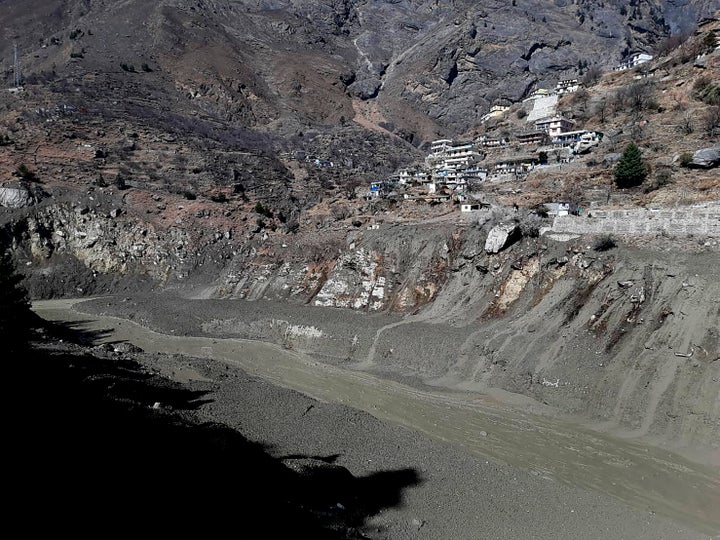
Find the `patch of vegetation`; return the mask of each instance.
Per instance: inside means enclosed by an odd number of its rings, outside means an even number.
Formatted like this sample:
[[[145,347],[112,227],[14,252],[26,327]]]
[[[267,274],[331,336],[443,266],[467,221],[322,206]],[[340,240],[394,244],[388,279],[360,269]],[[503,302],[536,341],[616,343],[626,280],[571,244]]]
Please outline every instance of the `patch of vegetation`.
[[[645,179],[648,173],[648,169],[643,160],[639,149],[635,143],[630,143],[624,150],[623,155],[617,163],[613,171],[616,185],[620,188],[628,188],[640,185]]]
[[[715,83],[705,76],[701,77],[694,83],[692,92],[693,98],[709,105],[714,106],[720,105],[720,83]]]
[[[0,136],[0,146],[7,146],[11,144],[12,142],[10,138],[7,134]]]
[[[707,111],[704,117],[704,127],[706,134],[711,137],[720,136],[720,106],[711,106]]]
[[[516,117],[519,119],[525,118],[526,117],[528,113],[524,109],[520,108],[516,113]]]
[[[678,34],[671,36],[660,42],[656,50],[656,55],[659,57],[667,56],[671,52],[676,49],[681,45],[685,43],[692,34],[692,32],[686,33]]]
[[[679,157],[679,161],[681,166],[684,167],[688,167],[692,161],[693,159],[693,153],[689,152],[683,152]]]
[[[134,66],[133,65],[129,65],[125,63],[121,63],[120,66],[122,70],[126,72],[130,72],[135,73],[136,71]]]
[[[664,186],[668,185],[672,179],[672,174],[671,169],[667,167],[658,169],[654,176],[652,183],[646,187],[645,192],[648,193],[655,190],[659,189]]]
[[[35,182],[39,183],[40,180],[35,173],[28,168],[25,164],[20,164],[16,170],[17,174],[22,180],[30,182]]]
[[[547,218],[549,215],[547,207],[542,203],[537,203],[539,204],[535,205],[532,209],[535,214],[541,218]]]
[[[149,66],[147,63],[143,63],[141,67],[142,71],[147,72],[151,72],[153,71]]]
[[[598,237],[593,244],[593,248],[595,251],[602,252],[607,251],[616,247],[617,247],[617,243],[613,236],[609,234],[605,234]]]
[[[254,209],[255,212],[270,219],[274,217],[272,210],[266,207],[260,202],[258,201],[255,206]]]
[[[703,52],[708,53],[714,50],[716,46],[716,39],[715,34],[711,32],[707,32],[704,37],[701,45]]]
[[[599,80],[602,77],[603,71],[601,67],[597,65],[594,65],[589,67],[582,78],[581,82],[585,88],[590,87],[595,85]]]
[[[113,184],[118,190],[125,190],[129,187],[124,177],[119,175],[115,178]]]
[[[625,86],[616,91],[613,98],[613,106],[616,111],[629,111],[634,113],[638,113],[645,110],[657,109],[658,105],[655,96],[655,88],[652,82],[648,81],[639,81]]]
[[[186,200],[196,200],[197,198],[196,194],[194,192],[187,190],[186,190],[182,192],[182,194]]]
[[[223,192],[217,192],[219,193],[215,193],[210,196],[211,201],[218,203],[224,203],[228,202],[228,200],[227,195]]]
[[[531,216],[524,219],[519,224],[521,232],[523,237],[530,238],[538,238],[540,235],[540,228],[541,222],[537,217],[533,218],[531,214]]]

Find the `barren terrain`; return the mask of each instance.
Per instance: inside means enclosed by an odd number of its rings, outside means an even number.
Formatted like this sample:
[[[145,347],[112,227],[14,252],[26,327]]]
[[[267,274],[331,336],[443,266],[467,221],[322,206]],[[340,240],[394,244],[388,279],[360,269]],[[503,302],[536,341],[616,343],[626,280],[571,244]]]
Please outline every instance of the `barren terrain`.
[[[154,371],[206,396],[197,414],[240,430],[245,436],[271,446],[273,455],[301,454],[319,456],[336,455],[333,461],[361,479],[389,470],[414,470],[416,480],[404,486],[399,502],[369,517],[360,532],[368,538],[475,538],[479,529],[486,538],[530,537],[541,538],[690,538],[701,537],[658,516],[664,515],[709,533],[718,532],[713,510],[717,505],[720,487],[717,473],[669,453],[588,432],[576,425],[512,411],[494,400],[466,394],[421,390],[376,378],[366,373],[319,364],[306,356],[256,341],[157,334],[123,319],[90,316],[69,309],[75,302],[55,301],[36,304],[36,311],[52,321],[71,321],[76,330],[103,334],[101,341],[119,344],[130,341],[159,354],[134,354],[135,359]],[[246,376],[243,371],[317,398],[319,402]],[[344,498],[338,501],[343,510],[356,511]],[[632,509],[596,492],[600,491],[631,505]],[[373,415],[355,412],[347,406],[365,409]],[[391,424],[410,426],[411,432]],[[595,494],[571,486],[591,488]]]

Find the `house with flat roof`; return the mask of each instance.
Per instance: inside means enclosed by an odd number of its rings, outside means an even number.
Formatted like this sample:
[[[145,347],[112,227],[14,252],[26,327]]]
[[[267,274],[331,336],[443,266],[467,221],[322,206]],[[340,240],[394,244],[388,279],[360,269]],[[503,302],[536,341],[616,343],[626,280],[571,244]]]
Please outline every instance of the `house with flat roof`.
[[[541,131],[546,133],[552,137],[556,136],[563,132],[571,130],[575,123],[575,122],[560,115],[550,116],[536,121],[535,126],[537,131]]]
[[[558,82],[555,89],[555,93],[561,95],[576,92],[580,88],[580,84],[578,79],[568,79],[566,80],[562,80]]]
[[[546,208],[548,216],[554,217],[561,216],[566,216],[571,214],[576,215],[578,214],[578,204],[568,201],[559,201],[557,202],[544,203],[544,207]]]
[[[548,135],[545,131],[535,130],[537,131],[532,131],[516,134],[515,138],[520,145],[542,144],[548,139]]]
[[[576,151],[584,150],[597,144],[602,138],[602,134],[594,131],[586,130],[574,130],[576,131],[563,132],[552,137],[552,144],[557,147],[572,147]]]
[[[613,68],[613,71],[621,71],[633,68],[637,66],[647,62],[653,59],[653,56],[647,53],[641,52],[637,52],[630,55],[625,59],[617,66]]]

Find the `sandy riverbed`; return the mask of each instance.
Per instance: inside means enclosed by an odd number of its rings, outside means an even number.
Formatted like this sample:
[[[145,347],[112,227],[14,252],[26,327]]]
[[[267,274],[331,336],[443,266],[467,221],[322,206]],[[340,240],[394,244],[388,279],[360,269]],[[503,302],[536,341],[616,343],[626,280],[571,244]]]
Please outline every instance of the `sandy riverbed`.
[[[84,329],[109,331],[103,340],[128,340],[148,351],[188,355],[205,360],[188,360],[183,356],[169,356],[157,367],[168,375],[192,387],[214,386],[214,401],[201,409],[209,418],[242,427],[248,437],[295,451],[323,452],[340,451],[342,464],[358,475],[383,467],[416,466],[424,482],[405,491],[403,504],[373,518],[388,537],[475,538],[479,529],[486,538],[534,537],[539,538],[700,538],[692,529],[710,534],[720,532],[714,509],[720,506],[720,482],[716,471],[653,448],[614,439],[570,425],[491,405],[479,395],[423,391],[365,373],[322,364],[302,354],[257,341],[169,335],[153,332],[129,321],[71,311],[72,301],[37,302],[36,310],[47,319],[73,320]],[[224,382],[218,387],[218,373],[237,368],[274,383],[248,383],[252,390]],[[296,400],[313,413],[297,420]],[[320,404],[291,390],[320,399]]]

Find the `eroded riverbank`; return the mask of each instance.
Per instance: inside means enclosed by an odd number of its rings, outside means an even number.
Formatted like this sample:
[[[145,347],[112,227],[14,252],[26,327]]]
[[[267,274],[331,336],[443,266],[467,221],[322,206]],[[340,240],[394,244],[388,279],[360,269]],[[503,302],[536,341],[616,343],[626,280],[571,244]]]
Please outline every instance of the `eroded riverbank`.
[[[250,340],[179,336],[157,333],[132,322],[107,316],[88,315],[71,308],[76,301],[58,300],[35,303],[35,310],[46,319],[73,323],[80,329],[105,333],[100,339],[107,341],[129,341],[150,352],[174,353],[226,362],[281,386],[301,392],[323,401],[340,403],[368,412],[374,416],[427,434],[476,455],[493,458],[528,471],[540,478],[546,478],[608,494],[638,509],[656,512],[710,534],[720,533],[720,518],[715,510],[720,506],[720,477],[718,470],[693,463],[666,451],[590,431],[574,424],[511,411],[498,406],[491,406],[478,394],[456,394],[422,391],[396,382],[381,379],[371,374],[320,363],[298,352],[286,350],[279,346]]]

